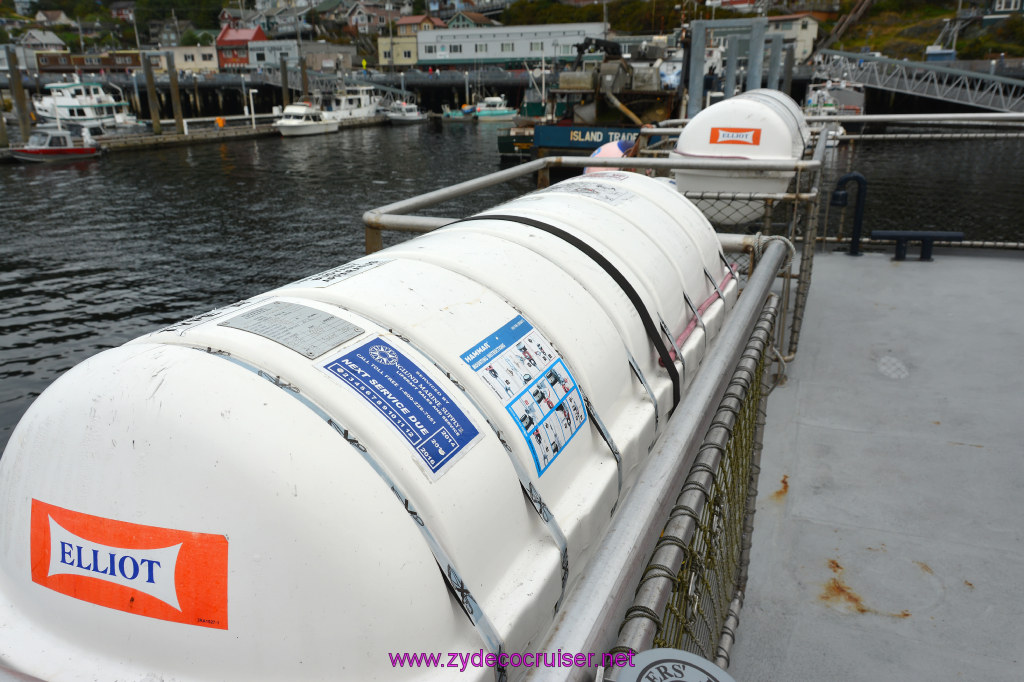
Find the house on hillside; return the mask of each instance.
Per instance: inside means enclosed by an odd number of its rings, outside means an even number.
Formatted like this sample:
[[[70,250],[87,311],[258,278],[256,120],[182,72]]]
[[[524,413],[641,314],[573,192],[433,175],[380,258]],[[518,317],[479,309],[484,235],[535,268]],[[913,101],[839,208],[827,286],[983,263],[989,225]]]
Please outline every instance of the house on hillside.
[[[29,51],[35,52],[40,51],[61,51],[67,49],[67,44],[51,31],[36,29],[30,29],[17,38],[15,42],[18,46],[22,47]]]
[[[181,38],[187,31],[195,31],[195,26],[191,21],[173,18],[172,19],[160,21],[156,20],[149,22],[149,28],[150,40],[161,47],[175,47],[180,45]]]
[[[348,24],[356,29],[360,35],[376,35],[386,31],[388,24],[399,19],[402,15],[400,11],[363,2],[357,2],[350,10],[347,16]]]
[[[991,0],[992,4],[991,9],[993,13],[1001,14],[1016,13],[1024,13],[1024,2],[1021,0]]]
[[[766,34],[766,38],[782,34],[784,50],[792,45],[795,59],[799,61],[805,60],[813,54],[814,44],[819,34],[819,23],[809,12],[789,15],[768,17],[768,30]]]
[[[247,28],[251,29],[262,24],[263,18],[261,13],[254,10],[226,7],[221,10],[218,16],[219,25],[221,29],[228,27],[236,29]]]
[[[131,22],[134,19],[136,4],[133,0],[117,0],[111,4],[109,9],[111,17],[116,20]]]
[[[217,51],[218,65],[221,71],[238,72],[244,72],[253,68],[249,59],[249,43],[256,41],[264,41],[268,38],[261,27],[237,29],[226,27],[221,30],[215,43]]]
[[[41,24],[48,27],[66,26],[71,27],[77,27],[76,22],[71,19],[61,10],[41,10],[35,14],[34,19]]]
[[[471,11],[458,11],[447,23],[448,28],[464,28],[487,27],[497,26],[501,23],[491,19],[480,13]]]
[[[315,11],[319,17],[319,25],[326,27],[329,30],[336,30],[347,24],[347,15],[349,11],[354,3],[352,0],[325,0],[315,7]]]
[[[306,18],[311,8],[307,6],[293,7],[278,6],[263,12],[264,20],[261,25],[269,38],[277,39],[287,37],[295,37],[301,29],[302,37],[311,34],[311,27]]]

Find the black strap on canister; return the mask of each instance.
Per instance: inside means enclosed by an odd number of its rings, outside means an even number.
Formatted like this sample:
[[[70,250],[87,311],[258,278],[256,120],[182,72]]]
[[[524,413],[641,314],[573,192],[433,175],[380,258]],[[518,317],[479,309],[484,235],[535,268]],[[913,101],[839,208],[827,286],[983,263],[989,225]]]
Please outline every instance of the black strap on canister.
[[[673,394],[673,406],[678,405],[680,398],[680,377],[667,347],[659,332],[658,328],[636,290],[620,271],[602,254],[580,238],[562,229],[541,221],[521,216],[488,214],[468,217],[462,221],[481,220],[494,220],[520,223],[546,232],[566,242],[593,260],[614,280],[633,305],[643,324],[646,334],[657,351],[663,364],[667,371],[672,382]]]

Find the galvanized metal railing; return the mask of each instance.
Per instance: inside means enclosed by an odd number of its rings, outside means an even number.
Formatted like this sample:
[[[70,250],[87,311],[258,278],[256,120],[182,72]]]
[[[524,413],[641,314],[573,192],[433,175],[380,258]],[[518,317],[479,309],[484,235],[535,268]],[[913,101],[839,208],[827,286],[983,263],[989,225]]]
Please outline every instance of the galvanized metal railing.
[[[746,585],[767,400],[766,369],[770,364],[771,334],[778,312],[778,299],[773,296],[763,309],[695,461],[673,507],[622,624],[614,652],[640,652],[652,648],[668,647],[692,651],[726,669]]]
[[[717,500],[714,486],[707,486],[708,474],[715,477],[720,469],[708,467],[712,460],[724,461],[737,478],[747,477],[748,483],[730,490],[732,536],[742,527],[748,540],[721,549],[732,557],[729,562],[741,565],[744,544],[749,543],[748,509],[755,491],[748,482],[759,455],[759,414],[763,417],[761,382],[779,301],[770,293],[777,274],[788,258],[788,249],[780,239],[768,243],[733,311],[697,375],[648,457],[631,492],[625,497],[591,563],[594,568],[584,574],[566,598],[557,620],[539,649],[546,651],[607,652],[616,647],[620,626],[634,610],[637,586],[652,577],[646,558],[665,545],[659,540],[669,518],[676,528],[689,513],[681,509],[700,505],[688,498],[680,506],[680,492],[690,496],[697,484],[713,493],[707,498]],[[732,609],[715,607],[716,616],[705,627],[717,647]],[[739,439],[730,446],[736,454],[721,458],[718,449],[736,422],[728,414],[735,413],[743,418]],[[722,585],[730,607],[736,602],[736,577],[744,574],[731,570],[713,583]],[[566,680],[566,669],[533,669],[528,680]],[[664,622],[657,604],[669,602],[671,586],[665,594],[659,593],[653,606],[644,602],[639,610],[647,609]],[[592,679],[591,672],[583,668],[570,670],[568,680]],[[618,645],[628,649],[651,648],[645,639]],[[654,570],[678,576],[677,568],[667,567]],[[715,545],[720,539],[713,535],[700,536]],[[755,404],[753,419],[749,408],[738,405]],[[708,527],[714,528],[720,517],[715,516]],[[748,464],[731,465],[745,458]],[[746,395],[738,393],[746,385]]]

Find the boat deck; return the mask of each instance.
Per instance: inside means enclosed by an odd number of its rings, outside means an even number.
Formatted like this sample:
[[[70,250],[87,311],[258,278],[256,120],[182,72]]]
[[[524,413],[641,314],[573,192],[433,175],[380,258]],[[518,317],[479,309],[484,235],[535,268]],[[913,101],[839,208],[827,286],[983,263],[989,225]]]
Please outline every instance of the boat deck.
[[[1024,253],[938,249],[934,262],[893,262],[889,251],[861,256],[818,252],[799,350],[787,380],[770,395],[748,587],[729,670],[736,680],[1021,680],[1021,644],[1024,639],[1024,437],[1020,364],[1024,342],[1024,303],[1017,292],[1024,281]]]

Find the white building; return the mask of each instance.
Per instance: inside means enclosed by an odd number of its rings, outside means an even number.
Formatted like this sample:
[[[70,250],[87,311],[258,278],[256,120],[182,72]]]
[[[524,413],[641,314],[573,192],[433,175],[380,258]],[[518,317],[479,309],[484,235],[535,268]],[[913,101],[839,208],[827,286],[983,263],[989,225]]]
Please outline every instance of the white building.
[[[257,70],[267,67],[276,68],[280,67],[282,57],[286,58],[289,66],[298,66],[298,60],[299,50],[297,40],[278,40],[252,41],[248,43],[249,69]]]
[[[805,60],[813,53],[814,43],[818,35],[819,29],[818,21],[809,13],[768,17],[768,30],[765,38],[782,34],[784,47],[793,46],[794,56],[797,61]]]
[[[523,62],[538,63],[543,59],[550,63],[554,58],[562,62],[573,61],[576,56],[575,45],[582,42],[586,37],[602,37],[605,32],[605,24],[598,22],[585,23],[515,26],[480,27],[418,32],[417,37],[417,57],[420,67],[439,67],[497,64],[517,65],[521,66]]]

